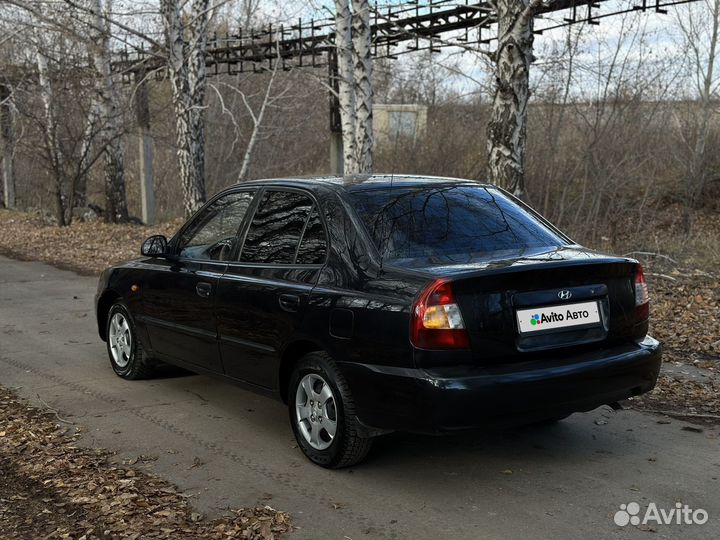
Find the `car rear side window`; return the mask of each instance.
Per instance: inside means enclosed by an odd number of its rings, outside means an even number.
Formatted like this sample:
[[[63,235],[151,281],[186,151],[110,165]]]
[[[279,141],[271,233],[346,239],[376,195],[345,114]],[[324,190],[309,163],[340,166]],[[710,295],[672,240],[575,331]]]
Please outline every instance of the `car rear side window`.
[[[311,264],[315,265],[324,263],[326,258],[327,248],[326,236],[323,224],[319,214],[317,205],[314,205],[310,214],[298,250],[296,264]]]
[[[301,238],[313,206],[313,201],[307,196],[300,193],[287,191],[268,191],[263,196],[253,218],[244,243],[240,257],[241,262],[268,264],[294,264]]]
[[[441,262],[462,262],[476,257],[495,256],[502,252],[517,254],[536,248],[557,247],[568,243],[561,236],[499,191],[490,187],[454,184],[450,185],[358,189],[350,192],[356,209],[384,259],[434,258]]]

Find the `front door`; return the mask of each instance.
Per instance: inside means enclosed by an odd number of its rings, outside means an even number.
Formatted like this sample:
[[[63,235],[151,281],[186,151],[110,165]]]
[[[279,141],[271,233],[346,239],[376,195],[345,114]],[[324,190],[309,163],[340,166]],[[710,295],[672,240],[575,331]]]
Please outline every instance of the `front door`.
[[[161,359],[176,360],[216,372],[222,371],[217,342],[217,330],[214,313],[218,282],[227,267],[227,261],[235,250],[237,235],[254,195],[254,191],[239,191],[223,195],[206,206],[181,230],[171,247],[176,256],[173,260],[158,259],[145,280],[143,288],[144,319],[154,353]]]
[[[283,347],[300,326],[310,293],[326,260],[327,244],[325,230],[316,204],[309,194],[299,191],[268,189],[262,193],[239,255],[236,262],[230,262],[218,285],[217,316],[220,345],[225,372],[233,377],[273,390],[277,389],[280,357]]]

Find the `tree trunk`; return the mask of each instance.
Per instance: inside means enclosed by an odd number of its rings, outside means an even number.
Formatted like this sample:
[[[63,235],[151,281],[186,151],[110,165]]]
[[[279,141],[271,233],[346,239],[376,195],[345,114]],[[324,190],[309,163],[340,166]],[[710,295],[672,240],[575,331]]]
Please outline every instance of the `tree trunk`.
[[[254,151],[258,141],[262,124],[267,108],[271,101],[271,95],[280,62],[276,62],[269,80],[264,94],[263,101],[257,115],[252,110],[246,99],[242,96],[253,122],[253,130],[247,145],[240,172],[238,176],[238,183],[247,180]]]
[[[368,0],[352,0],[353,13],[352,18],[352,34],[355,101],[355,147],[358,172],[365,174],[373,173],[373,100],[371,43],[370,8]]]
[[[124,154],[122,144],[122,132],[118,123],[119,114],[115,100],[110,61],[109,29],[105,28],[101,36],[100,45],[95,49],[94,60],[98,74],[97,87],[98,111],[101,124],[100,140],[103,147],[106,205],[105,220],[111,222],[128,222],[128,215],[124,169]],[[99,11],[96,15],[97,24],[103,24]],[[101,0],[95,0],[99,9]]]
[[[715,63],[717,59],[717,50],[720,31],[720,0],[714,0],[710,5],[710,12],[712,19],[710,26],[710,41],[707,56],[707,66],[704,71],[701,67],[697,70],[701,83],[699,90],[700,98],[700,112],[699,125],[697,130],[695,143],[692,150],[692,155],[688,168],[690,178],[686,181],[688,196],[688,204],[686,210],[686,229],[690,231],[692,218],[690,211],[695,208],[701,196],[708,178],[706,147],[710,133],[712,118],[715,112],[716,107],[713,94],[713,88],[715,81]]]
[[[58,225],[62,226],[66,225],[64,185],[65,181],[64,168],[65,164],[62,150],[57,135],[57,121],[55,116],[52,84],[48,76],[47,58],[38,50],[36,54],[40,92],[45,115],[45,144],[48,157],[55,177],[54,181],[55,187],[54,195],[55,203],[55,212]]]
[[[14,137],[13,120],[11,108],[11,95],[10,88],[6,85],[0,83],[0,137],[2,153],[2,172],[3,180],[2,185],[3,201],[5,208],[14,208],[16,203],[15,188],[14,150]]]
[[[128,215],[124,169],[124,154],[122,144],[122,131],[118,123],[119,116],[115,98],[110,59],[110,31],[106,21],[107,17],[103,17],[102,0],[92,0],[91,9],[92,17],[90,49],[96,73],[95,94],[100,131],[100,141],[103,149],[106,205],[105,218],[107,222],[128,222]]]
[[[135,108],[139,142],[139,173],[140,177],[142,222],[146,225],[155,225],[155,194],[153,174],[153,137],[151,132],[150,117],[149,90],[145,71],[135,73],[136,82],[135,101]]]
[[[343,174],[355,174],[359,172],[356,149],[355,131],[356,121],[355,91],[353,65],[352,18],[349,0],[335,0],[336,13],[335,20],[335,42],[337,62],[337,75],[338,99],[340,111],[343,151]]]
[[[176,131],[177,153],[179,161],[185,211],[188,216],[198,210],[206,200],[205,179],[205,147],[204,102],[207,83],[205,56],[207,36],[209,0],[194,0],[188,24],[189,41],[185,41],[185,26],[177,0],[161,0],[161,8],[168,50],[168,68],[173,90],[173,99],[176,118]]]
[[[86,121],[86,125],[80,149],[80,157],[76,177],[74,182],[71,207],[73,210],[77,208],[81,209],[87,206],[87,181],[91,164],[92,143],[95,136],[98,124],[98,119],[97,106],[94,99],[90,104],[90,108]]]
[[[268,96],[266,95],[265,100],[262,105],[257,117],[253,119],[253,130],[247,145],[240,171],[238,175],[238,182],[242,182],[248,179],[253,153],[259,137],[259,133],[261,125],[265,112]],[[270,88],[271,83],[268,88],[268,93]]]
[[[494,74],[496,86],[491,114],[487,129],[488,141],[488,165],[490,180],[519,197],[523,196],[525,187],[524,183],[527,127],[527,107],[530,94],[529,87],[529,69],[533,59],[533,21],[534,11],[542,3],[536,0],[497,0],[498,30],[498,46],[494,56]]]

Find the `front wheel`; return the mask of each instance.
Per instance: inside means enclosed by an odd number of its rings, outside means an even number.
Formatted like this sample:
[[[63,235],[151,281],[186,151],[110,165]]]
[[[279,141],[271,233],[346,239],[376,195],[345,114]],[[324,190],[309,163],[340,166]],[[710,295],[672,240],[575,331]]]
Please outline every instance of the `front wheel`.
[[[135,326],[128,309],[123,302],[117,302],[111,307],[108,315],[106,332],[108,353],[112,367],[116,374],[125,379],[132,380],[145,379],[152,375],[153,366],[151,361],[147,356],[137,336]]]
[[[534,422],[533,425],[542,426],[547,426],[554,425],[560,422],[569,417],[573,413],[567,413],[565,414],[557,415]]]
[[[303,357],[297,365],[291,377],[288,396],[290,420],[297,441],[304,454],[314,463],[327,468],[340,468],[350,466],[362,461],[370,450],[372,439],[360,435],[360,426],[356,416],[354,402],[347,383],[328,354],[321,352],[312,352]]]

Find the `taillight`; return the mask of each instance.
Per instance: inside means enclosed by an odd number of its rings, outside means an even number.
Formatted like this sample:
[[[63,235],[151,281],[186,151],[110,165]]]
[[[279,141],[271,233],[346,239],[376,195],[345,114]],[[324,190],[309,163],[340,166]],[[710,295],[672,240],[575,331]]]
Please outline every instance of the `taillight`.
[[[413,306],[411,316],[411,342],[416,347],[426,349],[469,349],[469,337],[458,305],[455,300],[451,284],[443,280],[436,280],[423,291]]]
[[[649,292],[647,284],[645,280],[644,273],[642,266],[638,264],[636,271],[634,281],[635,302],[636,310],[638,317],[644,319],[649,316]]]

